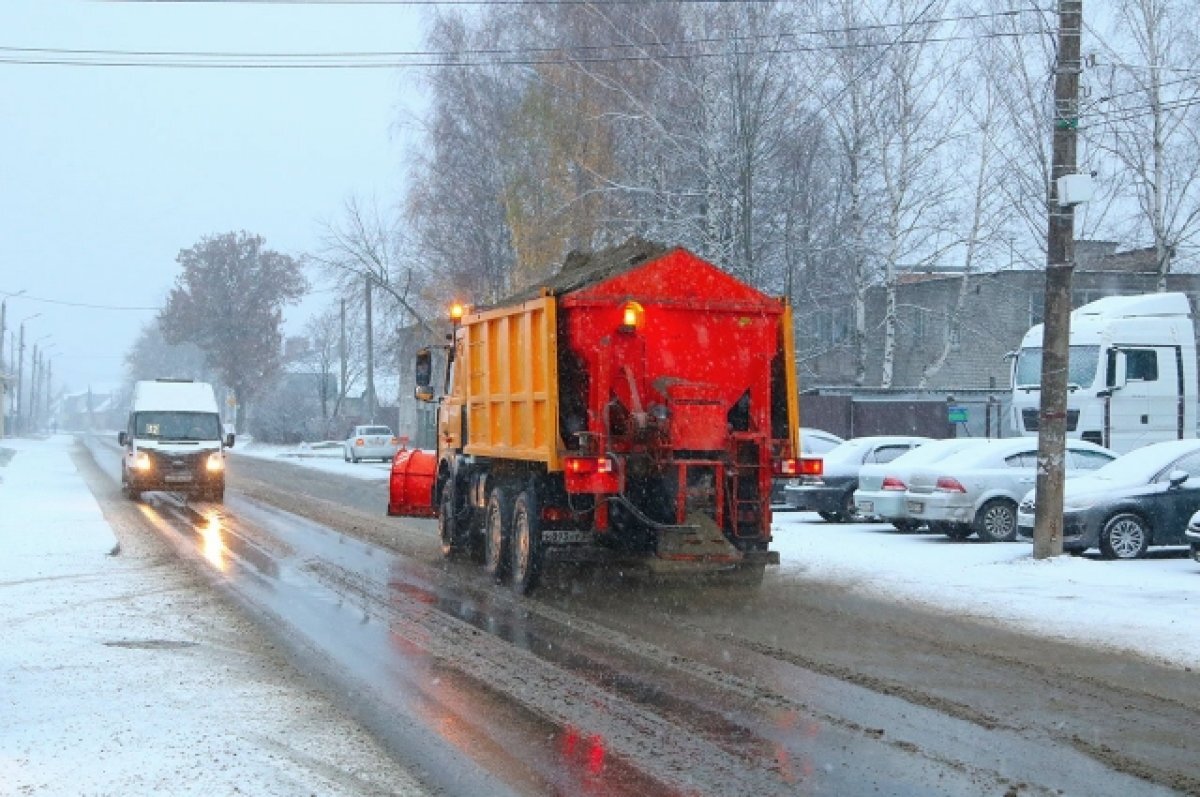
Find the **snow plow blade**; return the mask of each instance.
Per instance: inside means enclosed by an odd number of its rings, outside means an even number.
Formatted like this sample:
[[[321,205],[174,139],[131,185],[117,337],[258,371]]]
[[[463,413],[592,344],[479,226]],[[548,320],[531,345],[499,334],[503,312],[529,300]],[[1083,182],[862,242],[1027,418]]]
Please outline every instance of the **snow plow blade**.
[[[390,478],[389,500],[387,510],[388,516],[434,517],[433,491],[437,460],[434,452],[420,449],[400,450],[393,459]]]

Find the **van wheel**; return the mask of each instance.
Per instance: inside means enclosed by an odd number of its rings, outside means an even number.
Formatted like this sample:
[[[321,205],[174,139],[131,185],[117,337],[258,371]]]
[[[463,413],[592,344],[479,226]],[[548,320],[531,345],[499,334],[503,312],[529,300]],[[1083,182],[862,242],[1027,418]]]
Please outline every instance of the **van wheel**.
[[[1100,550],[1105,559],[1113,559],[1130,560],[1140,558],[1146,551],[1149,545],[1150,531],[1145,521],[1137,515],[1130,513],[1121,513],[1114,516],[1107,521],[1100,535]]]
[[[1012,502],[1001,499],[994,499],[985,503],[980,509],[975,518],[974,529],[980,540],[987,542],[1004,542],[1016,540],[1017,528],[1016,507]]]
[[[509,549],[513,517],[513,506],[506,490],[498,486],[493,488],[488,498],[484,531],[484,570],[497,583],[503,582],[508,574],[509,566]]]
[[[129,481],[127,473],[124,467],[122,467],[121,480],[121,489],[123,494],[129,499],[133,501],[137,501],[141,499],[141,492],[133,488]]]
[[[512,560],[511,572],[513,589],[520,595],[528,595],[535,589],[540,579],[543,554],[542,548],[539,509],[533,487],[528,487],[517,496],[513,509],[511,550]]]

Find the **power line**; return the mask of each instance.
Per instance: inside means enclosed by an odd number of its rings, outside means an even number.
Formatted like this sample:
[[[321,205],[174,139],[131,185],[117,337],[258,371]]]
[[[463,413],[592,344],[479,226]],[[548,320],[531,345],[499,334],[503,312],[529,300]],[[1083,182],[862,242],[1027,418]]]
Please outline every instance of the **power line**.
[[[103,59],[84,56],[76,58],[64,57],[0,56],[0,64],[96,67],[281,70],[314,69],[433,68],[460,68],[502,66],[543,66],[568,64],[627,63],[660,60],[682,60],[696,58],[721,58],[733,56],[796,54],[850,50],[860,50],[1019,37],[1036,34],[1020,32],[993,32],[985,34],[928,36],[883,41],[780,48],[710,52],[647,53],[634,55],[573,57],[566,53],[554,58],[506,58],[485,60],[465,59],[449,52],[440,60],[413,61],[399,60],[333,60],[307,61],[299,59],[265,60],[273,56],[261,56],[261,60],[204,60],[140,58],[136,57]]]
[[[33,296],[26,293],[16,292],[0,291],[0,295],[7,297],[18,297],[22,299],[46,304],[93,309],[124,311],[160,311],[161,307],[124,306],[83,303]]]

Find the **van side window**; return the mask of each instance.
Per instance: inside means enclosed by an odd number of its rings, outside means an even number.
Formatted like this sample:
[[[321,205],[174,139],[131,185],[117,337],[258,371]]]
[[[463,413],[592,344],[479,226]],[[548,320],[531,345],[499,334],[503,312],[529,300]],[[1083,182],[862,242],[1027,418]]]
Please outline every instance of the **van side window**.
[[[1133,350],[1126,351],[1126,380],[1154,381],[1158,380],[1157,352],[1149,349]]]

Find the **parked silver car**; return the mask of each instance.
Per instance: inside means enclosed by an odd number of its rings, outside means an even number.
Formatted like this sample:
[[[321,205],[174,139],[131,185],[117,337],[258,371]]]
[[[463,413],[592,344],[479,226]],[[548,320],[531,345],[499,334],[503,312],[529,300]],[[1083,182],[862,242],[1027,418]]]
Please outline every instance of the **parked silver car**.
[[[845,522],[859,518],[854,501],[854,492],[858,485],[859,470],[864,464],[889,462],[917,446],[930,442],[930,438],[911,436],[877,436],[856,438],[844,442],[823,456],[823,474],[819,477],[802,477],[799,484],[786,486],[785,495],[789,505],[796,509],[815,510],[825,520],[831,522]]]
[[[345,461],[356,463],[364,459],[379,459],[383,461],[390,461],[395,455],[399,445],[399,440],[393,434],[391,429],[386,426],[364,426],[355,426],[350,436],[343,442],[343,452]]]
[[[909,451],[887,463],[874,463],[863,465],[859,471],[858,486],[854,494],[855,506],[859,515],[888,522],[901,531],[913,531],[923,525],[923,521],[910,517],[906,504],[907,484],[913,470],[918,467],[931,465],[957,452],[980,442],[981,438],[952,438],[941,440],[934,440]]]
[[[1016,540],[1018,504],[1035,482],[1037,461],[1037,439],[1023,437],[981,441],[979,445],[966,448],[932,466],[921,466],[913,470],[906,493],[906,508],[911,518],[927,522],[933,531],[944,533],[953,539],[964,539],[976,533],[981,540],[992,542]],[[1097,445],[1079,440],[1068,440],[1066,470],[1068,475],[1095,470],[1116,458],[1116,453]]]

